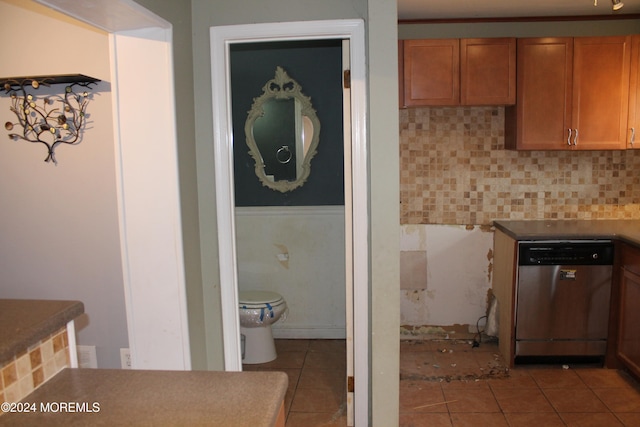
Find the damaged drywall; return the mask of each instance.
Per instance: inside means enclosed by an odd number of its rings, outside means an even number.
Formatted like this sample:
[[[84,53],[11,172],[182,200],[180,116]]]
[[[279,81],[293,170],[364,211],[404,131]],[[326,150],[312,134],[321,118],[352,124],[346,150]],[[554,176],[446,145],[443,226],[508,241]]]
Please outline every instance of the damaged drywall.
[[[425,224],[427,225],[413,225],[401,226],[401,296],[401,324],[407,327],[429,325],[476,325],[478,319],[486,314],[487,306],[487,293],[491,286],[493,263],[493,233],[491,227],[467,225],[459,226]]]

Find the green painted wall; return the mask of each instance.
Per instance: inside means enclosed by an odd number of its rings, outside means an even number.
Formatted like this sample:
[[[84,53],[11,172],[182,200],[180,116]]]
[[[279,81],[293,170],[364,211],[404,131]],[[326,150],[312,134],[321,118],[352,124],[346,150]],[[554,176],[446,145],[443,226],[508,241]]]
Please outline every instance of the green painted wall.
[[[174,25],[175,59],[180,170],[188,286],[189,316],[194,367],[204,366],[209,369],[223,369],[223,356],[216,218],[212,122],[210,49],[209,30],[211,26],[256,23],[360,18],[365,20],[366,30],[368,73],[368,154],[371,173],[369,178],[370,222],[369,289],[370,313],[386,313],[370,318],[370,341],[368,351],[370,362],[370,426],[394,427],[398,424],[399,372],[399,139],[397,103],[388,101],[397,99],[397,5],[387,0],[262,0],[236,0],[227,2],[203,0],[183,0],[171,2],[164,0],[138,0],[142,4]]]

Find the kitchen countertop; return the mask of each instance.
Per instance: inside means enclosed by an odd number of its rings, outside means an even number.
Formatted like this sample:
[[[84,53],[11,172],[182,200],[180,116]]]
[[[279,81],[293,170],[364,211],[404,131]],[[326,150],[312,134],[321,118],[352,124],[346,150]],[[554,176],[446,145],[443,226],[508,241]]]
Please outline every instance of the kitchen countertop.
[[[504,221],[494,221],[494,226],[516,240],[561,240],[584,239],[616,239],[640,247],[640,220],[526,220]]]
[[[287,389],[288,378],[284,372],[151,371],[146,370],[78,369],[67,368],[21,401],[23,413],[6,413],[0,416],[0,426],[46,425],[51,426],[130,426],[235,426],[272,427],[275,423]],[[24,412],[24,408],[36,410],[32,412]],[[67,404],[65,411],[59,409]]]
[[[40,300],[0,299],[0,366],[11,359],[17,354],[26,350],[31,346],[65,326],[70,321],[84,313],[84,305],[78,301]]]

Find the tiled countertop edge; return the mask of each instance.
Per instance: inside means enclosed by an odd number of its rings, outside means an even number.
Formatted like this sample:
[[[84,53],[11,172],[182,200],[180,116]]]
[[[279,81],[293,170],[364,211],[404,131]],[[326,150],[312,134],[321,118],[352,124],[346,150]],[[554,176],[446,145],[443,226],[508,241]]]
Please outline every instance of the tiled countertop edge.
[[[0,326],[8,332],[0,340],[0,366],[11,359],[17,354],[25,351],[31,346],[46,338],[85,312],[83,302],[76,301],[14,300],[0,299]],[[22,323],[20,318],[29,320]]]

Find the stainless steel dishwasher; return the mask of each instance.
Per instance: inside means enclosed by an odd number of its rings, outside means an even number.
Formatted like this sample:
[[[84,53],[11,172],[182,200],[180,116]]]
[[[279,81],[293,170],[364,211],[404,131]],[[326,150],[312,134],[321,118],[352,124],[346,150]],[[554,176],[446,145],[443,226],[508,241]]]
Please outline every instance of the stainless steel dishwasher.
[[[604,356],[606,349],[612,276],[613,246],[612,241],[591,240],[587,241],[535,241],[519,243],[515,318],[515,358],[526,356]]]

